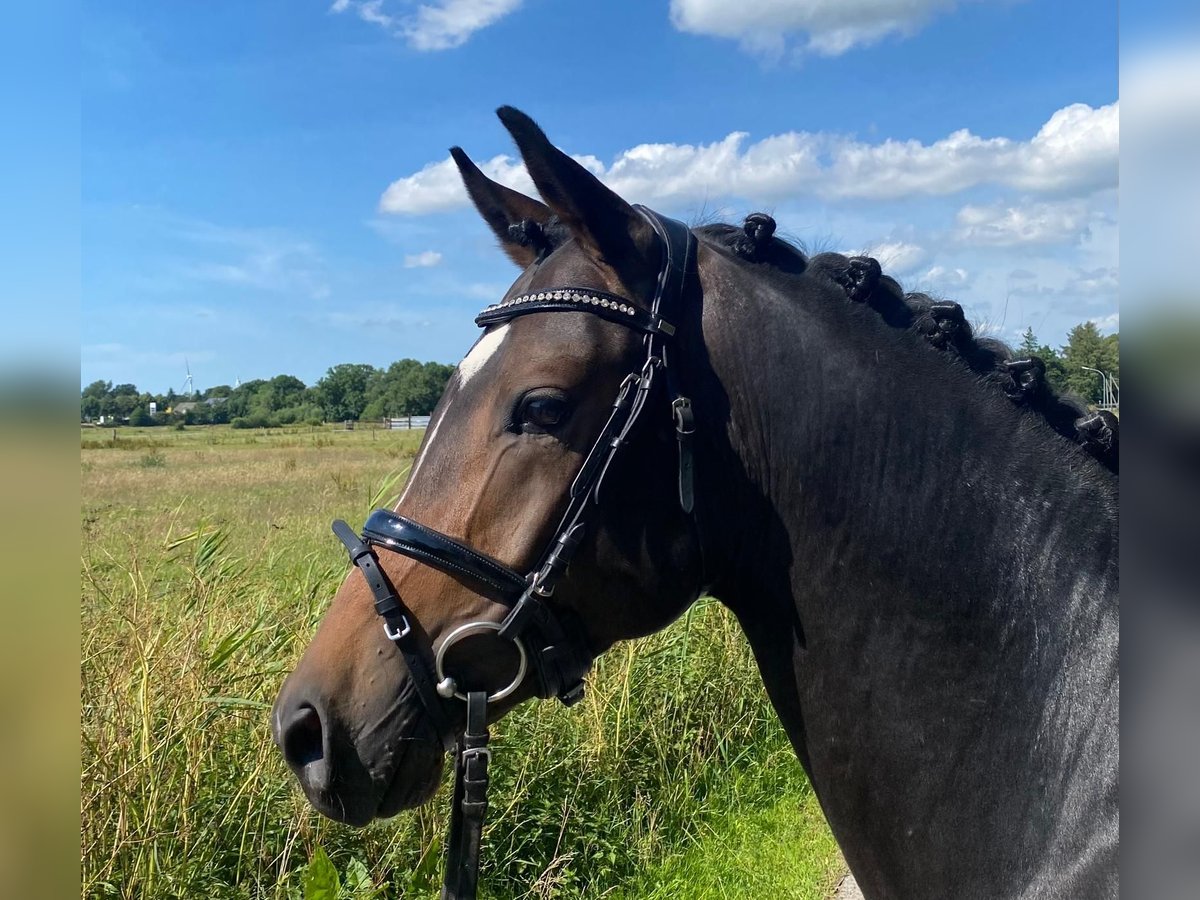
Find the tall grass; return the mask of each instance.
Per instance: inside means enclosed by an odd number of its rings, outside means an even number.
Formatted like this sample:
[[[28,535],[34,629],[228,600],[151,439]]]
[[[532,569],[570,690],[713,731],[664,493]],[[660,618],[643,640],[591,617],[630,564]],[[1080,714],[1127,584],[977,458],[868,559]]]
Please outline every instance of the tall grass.
[[[401,483],[418,436],[340,436],[323,445],[250,448],[200,441],[189,431],[179,443],[158,448],[169,464],[144,470],[101,448],[84,451],[81,841],[84,897],[303,897],[305,882],[336,871],[345,897],[434,896],[449,790],[427,808],[357,831],[324,820],[307,806],[269,739],[267,711],[281,680],[302,651],[347,566],[326,526],[335,515],[359,520],[373,503],[387,502]],[[483,893],[495,897],[824,896],[838,869],[836,851],[760,683],[750,654],[732,619],[714,602],[703,602],[662,634],[613,650],[598,662],[585,702],[569,711],[552,704],[525,705],[495,727],[494,787],[484,853]],[[761,859],[764,838],[789,864]]]

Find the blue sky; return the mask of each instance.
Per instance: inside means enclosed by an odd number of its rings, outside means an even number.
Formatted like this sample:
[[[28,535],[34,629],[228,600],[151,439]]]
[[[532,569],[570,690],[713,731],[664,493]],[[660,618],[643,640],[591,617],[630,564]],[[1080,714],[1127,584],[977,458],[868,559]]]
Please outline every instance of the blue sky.
[[[455,363],[474,340],[473,312],[499,297],[515,275],[447,170],[447,147],[460,143],[486,170],[518,187],[528,185],[493,109],[507,102],[533,115],[561,147],[582,159],[628,198],[685,218],[716,212],[733,221],[759,208],[775,214],[782,232],[811,246],[870,251],[909,286],[962,301],[972,319],[1011,341],[1028,324],[1052,344],[1084,318],[1117,328],[1117,17],[1115,5],[1069,0],[758,0],[754,5],[703,0],[586,3],[552,0],[268,0],[258,2],[152,3],[115,1],[87,6],[82,19],[82,256],[81,383],[102,378],[159,391],[182,386],[186,357],[199,387],[289,372],[311,383],[337,362],[387,363],[406,356]]]

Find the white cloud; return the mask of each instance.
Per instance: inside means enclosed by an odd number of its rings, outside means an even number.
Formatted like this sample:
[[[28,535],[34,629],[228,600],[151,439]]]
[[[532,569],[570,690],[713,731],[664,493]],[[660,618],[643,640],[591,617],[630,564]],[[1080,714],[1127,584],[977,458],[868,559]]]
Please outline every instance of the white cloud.
[[[899,275],[910,273],[929,259],[929,253],[919,245],[902,241],[888,241],[869,246],[863,250],[852,252],[846,255],[866,255],[875,258],[885,271]]]
[[[1030,141],[978,137],[964,129],[934,143],[890,140],[871,144],[843,135],[791,131],[747,144],[748,134],[736,131],[711,144],[642,144],[621,152],[608,167],[590,155],[576,158],[615,190],[631,200],[705,203],[721,197],[738,197],[766,203],[809,195],[824,200],[891,200],[922,195],[946,195],[989,183],[1028,192],[1081,195],[1116,185],[1119,148],[1119,108],[1115,103],[1097,109],[1078,103],[1056,111]],[[383,212],[416,215],[466,206],[467,199],[452,160],[437,161],[390,184],[379,202]],[[515,189],[530,192],[533,188],[521,162],[502,154],[481,166],[488,175]]]
[[[420,5],[415,12],[405,15],[395,15],[384,10],[384,0],[335,0],[329,12],[340,13],[352,10],[364,21],[377,25],[392,35],[404,39],[412,48],[422,51],[434,51],[451,49],[461,46],[476,32],[491,25],[520,7],[524,0],[444,0]]]
[[[415,254],[411,254],[405,255],[403,264],[405,268],[426,268],[438,266],[442,261],[443,257],[441,253],[433,250],[428,250]]]
[[[1092,215],[1085,200],[1073,200],[1062,202],[1035,202],[1017,206],[999,204],[987,206],[966,205],[957,212],[957,240],[967,244],[1001,247],[1071,243],[1085,233]]]
[[[1065,291],[1081,296],[1098,296],[1107,297],[1116,296],[1119,290],[1119,270],[1115,267],[1106,266],[1088,270],[1079,269],[1066,285]]]
[[[746,51],[775,56],[783,54],[790,37],[797,37],[801,50],[827,56],[839,55],[856,46],[869,46],[891,35],[911,36],[937,14],[952,11],[957,4],[954,0],[758,0],[748,3],[725,0],[672,0],[670,10],[672,25],[681,31],[737,40]]]
[[[1091,319],[1091,320],[1102,333],[1109,334],[1119,331],[1119,320],[1120,316],[1119,312],[1115,312],[1108,315]]]
[[[428,164],[415,174],[393,181],[382,195],[379,205],[380,211],[389,213],[420,214],[449,210],[467,205],[468,199],[456,166],[451,158]],[[477,163],[482,171],[492,179],[527,194],[535,193],[534,186],[523,165],[506,155],[500,155],[486,162]]]
[[[971,278],[968,270],[960,267],[948,267],[940,265],[933,265],[916,279],[916,283],[925,286],[927,290],[939,292],[955,289],[960,289],[970,284]]]

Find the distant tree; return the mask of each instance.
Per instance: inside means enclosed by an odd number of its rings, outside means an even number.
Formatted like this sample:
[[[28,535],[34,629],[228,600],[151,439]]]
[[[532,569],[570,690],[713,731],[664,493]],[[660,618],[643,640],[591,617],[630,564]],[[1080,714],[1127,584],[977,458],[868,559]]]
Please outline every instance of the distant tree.
[[[81,419],[89,420],[98,418],[103,412],[103,403],[112,386],[111,382],[100,380],[90,384],[81,391]]]
[[[155,424],[154,420],[149,413],[145,406],[137,405],[131,412],[129,418],[129,425],[136,427],[143,427]]]
[[[97,380],[90,384],[81,391],[81,396],[99,400],[112,391],[112,381]]]
[[[1051,388],[1057,392],[1062,392],[1070,390],[1066,376],[1066,368],[1060,354],[1053,348],[1039,341],[1031,327],[1027,327],[1023,334],[1020,345],[1014,349],[1017,355],[1025,357],[1034,356],[1041,358],[1046,366],[1047,380]]]
[[[1022,336],[1022,341],[1018,349],[1019,355],[1023,356],[1034,355],[1038,355],[1040,347],[1036,336],[1031,326],[1028,326]]]
[[[227,402],[229,418],[243,417],[250,413],[259,388],[266,384],[265,380],[255,379],[243,383],[230,392]]]
[[[454,371],[453,367],[434,362],[424,363],[411,359],[403,359],[393,363],[373,382],[363,414],[363,418],[378,418],[384,416],[425,415],[431,413]]]
[[[1117,335],[1105,336],[1101,335],[1095,323],[1089,321],[1077,325],[1069,332],[1067,344],[1063,347],[1062,358],[1067,386],[1070,390],[1088,403],[1095,404],[1102,401],[1102,381],[1101,376],[1084,368],[1098,369],[1114,376],[1119,376],[1119,348]]]
[[[299,405],[302,401],[306,390],[304,382],[294,376],[288,375],[278,375],[259,387],[255,395],[254,408],[268,414]]]
[[[343,364],[330,368],[317,385],[320,402],[326,420],[360,419],[368,401],[368,394],[373,388],[373,380],[378,378],[380,374],[374,367],[366,364]]]

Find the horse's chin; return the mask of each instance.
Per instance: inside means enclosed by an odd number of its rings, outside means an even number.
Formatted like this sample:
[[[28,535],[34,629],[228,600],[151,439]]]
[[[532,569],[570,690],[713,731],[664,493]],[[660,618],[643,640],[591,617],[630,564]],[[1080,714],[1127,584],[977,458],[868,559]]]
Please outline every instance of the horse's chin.
[[[389,818],[405,810],[421,806],[433,798],[441,782],[443,767],[443,755],[438,745],[415,740],[407,748],[399,764],[391,774],[381,773],[369,777],[360,769],[361,777],[348,777],[340,780],[340,790],[331,791],[312,787],[308,781],[301,779],[305,795],[315,810],[334,821],[354,827],[364,827],[377,819]]]
[[[427,803],[434,797],[441,782],[444,756],[439,752],[434,752],[427,761],[405,760],[407,764],[398,770],[384,792],[376,810],[375,818],[383,819],[392,817],[402,811],[419,807]]]

